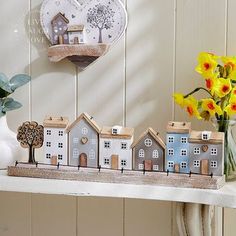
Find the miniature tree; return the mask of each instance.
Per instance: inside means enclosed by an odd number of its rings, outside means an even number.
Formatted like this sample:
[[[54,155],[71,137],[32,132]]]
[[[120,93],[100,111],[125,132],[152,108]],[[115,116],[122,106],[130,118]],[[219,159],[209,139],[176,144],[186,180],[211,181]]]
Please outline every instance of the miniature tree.
[[[102,37],[102,32],[105,28],[107,30],[113,27],[114,20],[114,16],[115,12],[107,5],[107,6],[100,4],[98,4],[94,7],[89,9],[87,15],[87,22],[91,24],[89,25],[93,28],[98,28],[99,32],[99,38],[98,43],[102,43],[103,42]]]
[[[23,148],[29,148],[29,158],[28,162],[31,163],[35,163],[35,148],[40,148],[43,144],[44,137],[44,133],[43,130],[44,130],[43,126],[34,121],[31,122],[27,121],[28,122],[24,122],[18,129],[17,139],[20,143]]]

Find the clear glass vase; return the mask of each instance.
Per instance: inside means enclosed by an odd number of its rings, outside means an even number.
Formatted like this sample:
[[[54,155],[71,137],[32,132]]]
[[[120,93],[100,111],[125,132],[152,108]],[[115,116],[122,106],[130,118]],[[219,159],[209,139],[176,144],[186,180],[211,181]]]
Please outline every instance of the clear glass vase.
[[[226,181],[236,180],[236,120],[213,120],[213,123],[218,132],[224,132],[225,136],[224,147],[224,172],[226,179]]]

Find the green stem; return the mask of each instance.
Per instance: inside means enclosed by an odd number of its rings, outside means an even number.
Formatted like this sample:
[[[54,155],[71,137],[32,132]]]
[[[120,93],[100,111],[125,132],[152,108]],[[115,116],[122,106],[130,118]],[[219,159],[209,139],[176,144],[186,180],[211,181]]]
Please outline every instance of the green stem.
[[[186,98],[191,95],[201,90],[203,90],[208,93],[211,97],[212,98],[213,98],[212,94],[206,89],[202,87],[199,87],[195,89],[191,92],[184,96],[184,98]]]

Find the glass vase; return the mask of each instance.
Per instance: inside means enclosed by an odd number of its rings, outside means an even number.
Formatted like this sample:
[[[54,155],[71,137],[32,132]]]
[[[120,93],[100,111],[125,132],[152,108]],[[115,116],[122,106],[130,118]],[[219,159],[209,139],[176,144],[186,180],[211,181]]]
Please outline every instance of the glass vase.
[[[236,133],[236,120],[214,120],[213,123],[218,132],[224,132],[225,136],[224,145],[224,172],[226,179],[226,181],[236,180],[236,141],[235,137]]]

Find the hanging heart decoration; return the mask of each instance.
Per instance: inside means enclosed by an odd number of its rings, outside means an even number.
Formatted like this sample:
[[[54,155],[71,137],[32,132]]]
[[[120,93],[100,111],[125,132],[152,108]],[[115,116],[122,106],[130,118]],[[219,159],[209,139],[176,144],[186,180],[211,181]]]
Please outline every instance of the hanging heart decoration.
[[[56,62],[66,58],[67,58],[83,69],[96,60],[101,56],[106,54],[114,43],[118,42],[124,33],[127,25],[127,14],[123,4],[120,0],[44,0],[41,7],[40,16],[40,20],[44,33],[52,45],[49,49],[49,60]]]

